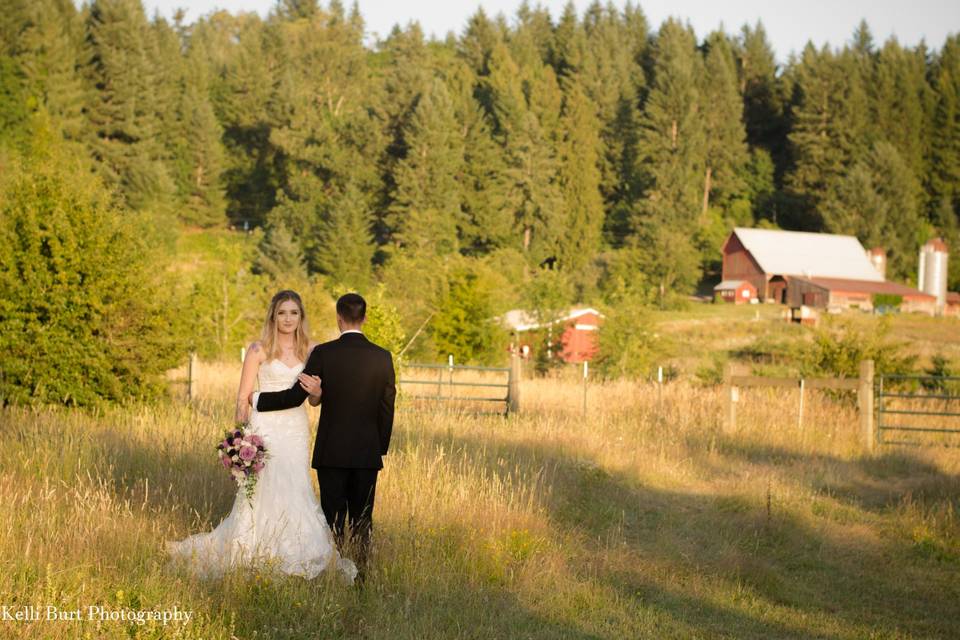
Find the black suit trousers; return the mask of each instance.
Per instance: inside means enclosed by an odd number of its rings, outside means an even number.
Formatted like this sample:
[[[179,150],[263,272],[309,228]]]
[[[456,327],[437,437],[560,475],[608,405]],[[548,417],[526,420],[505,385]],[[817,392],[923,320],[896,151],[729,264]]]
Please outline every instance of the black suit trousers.
[[[369,546],[373,510],[378,469],[319,467],[317,473],[320,489],[320,503],[326,519],[334,534],[338,547],[342,549],[344,538],[344,532],[348,517],[352,541],[355,546],[355,561],[361,569],[365,567]]]

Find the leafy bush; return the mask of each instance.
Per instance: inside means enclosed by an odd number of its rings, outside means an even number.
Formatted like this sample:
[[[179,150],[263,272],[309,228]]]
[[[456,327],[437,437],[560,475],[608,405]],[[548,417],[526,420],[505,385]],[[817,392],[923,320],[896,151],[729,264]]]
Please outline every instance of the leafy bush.
[[[716,386],[723,382],[725,370],[729,357],[725,352],[716,352],[711,354],[708,363],[701,364],[697,369],[695,373],[695,377],[700,384],[704,386]]]
[[[439,303],[437,312],[431,323],[431,336],[437,353],[441,358],[451,353],[458,363],[496,364],[503,360],[506,344],[507,335],[494,320],[495,313],[494,294],[490,281],[483,272],[465,264],[452,270],[448,282],[447,293]]]
[[[895,294],[874,294],[872,301],[874,309],[878,310],[891,309],[899,309],[903,300],[902,296]]]
[[[903,354],[904,345],[888,338],[890,330],[889,318],[883,316],[874,328],[860,329],[848,320],[840,318],[826,320],[823,325],[815,330],[812,344],[800,346],[799,361],[802,375],[807,376],[823,375],[853,378],[858,376],[861,360],[873,359],[876,372],[890,375],[910,373],[917,357]]]
[[[932,358],[930,367],[924,370],[925,375],[930,376],[931,379],[922,380],[922,386],[928,391],[936,393],[945,393],[943,392],[956,393],[960,388],[960,384],[948,379],[956,376],[956,373],[951,368],[949,360],[942,354],[935,354]]]
[[[265,275],[257,275],[249,268],[256,255],[256,245],[252,238],[229,232],[205,232],[200,239],[193,239],[189,260],[181,255],[177,282],[181,291],[178,303],[188,349],[205,358],[239,357],[240,349],[259,337],[271,295],[279,290],[286,288],[294,289],[303,297],[311,324],[317,320],[310,307],[311,296],[304,291],[305,280],[301,278],[272,281]],[[315,335],[317,326],[312,325]]]
[[[367,319],[364,325],[364,332],[370,340],[391,352],[395,361],[400,358],[400,353],[405,345],[406,337],[397,308],[385,298],[385,285],[379,284],[374,289],[371,295],[366,296],[367,304]]]
[[[3,168],[0,186],[0,296],[0,395],[5,403],[55,403],[87,405],[154,395],[161,387],[161,374],[184,355],[175,330],[171,330],[171,301],[149,249],[149,242],[139,234],[136,215],[122,215],[110,205],[111,194],[91,175],[87,167],[66,151],[43,116],[35,116],[33,141],[25,156]]]
[[[618,306],[604,309],[605,319],[599,331],[599,350],[595,361],[600,374],[607,378],[627,377],[635,379],[649,377],[655,369],[668,355],[670,346],[666,338],[656,333],[644,300],[634,296],[623,297]]]

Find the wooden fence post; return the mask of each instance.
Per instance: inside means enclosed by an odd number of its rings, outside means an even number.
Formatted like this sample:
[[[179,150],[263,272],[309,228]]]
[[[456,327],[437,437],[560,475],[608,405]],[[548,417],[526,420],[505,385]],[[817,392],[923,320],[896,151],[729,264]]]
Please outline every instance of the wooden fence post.
[[[521,372],[521,363],[519,355],[515,353],[512,355],[508,383],[507,406],[508,414],[519,412],[520,408],[520,392],[519,392]]]
[[[188,399],[192,401],[196,398],[197,370],[197,357],[195,353],[191,353],[189,358],[188,369]]]
[[[583,389],[583,401],[582,414],[585,419],[587,415],[587,387],[588,373],[589,369],[587,360],[582,363]]]
[[[734,432],[736,428],[736,404],[738,400],[739,391],[737,387],[733,385],[733,364],[728,362],[725,368],[724,381],[724,394],[726,401],[726,408],[724,424],[724,431],[729,434]]]
[[[658,365],[657,376],[657,410],[658,418],[662,420],[663,410],[663,367]]]
[[[803,430],[803,418],[805,387],[805,380],[801,377],[799,385],[799,397],[798,420],[798,430],[801,431]]]
[[[454,357],[451,353],[448,357],[449,379],[449,397],[452,398],[455,396],[453,381],[454,371]]]
[[[858,393],[858,400],[860,415],[860,423],[868,452],[872,453],[875,449],[877,440],[875,431],[874,414],[874,360],[865,360],[860,363],[860,375]]]

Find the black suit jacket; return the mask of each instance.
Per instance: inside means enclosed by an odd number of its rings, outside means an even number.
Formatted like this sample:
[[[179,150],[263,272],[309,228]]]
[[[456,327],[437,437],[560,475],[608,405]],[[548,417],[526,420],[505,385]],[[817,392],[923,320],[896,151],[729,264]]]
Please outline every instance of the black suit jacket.
[[[312,468],[328,467],[382,469],[382,456],[388,452],[393,423],[395,394],[395,373],[390,352],[372,343],[362,333],[344,333],[338,339],[316,346],[305,364],[304,373],[321,377],[322,389],[320,419],[312,459]],[[302,404],[309,394],[297,382],[290,389],[274,392],[260,392],[257,401],[257,410],[262,412],[292,408]]]

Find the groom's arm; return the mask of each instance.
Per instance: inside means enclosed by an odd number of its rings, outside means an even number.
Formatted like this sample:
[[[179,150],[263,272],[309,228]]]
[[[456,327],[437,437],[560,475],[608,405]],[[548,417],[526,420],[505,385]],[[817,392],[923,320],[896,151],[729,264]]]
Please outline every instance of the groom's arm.
[[[292,387],[284,391],[266,392],[255,393],[252,400],[254,407],[261,412],[266,412],[293,408],[301,405],[308,396],[307,391],[300,385],[299,381],[295,381]],[[322,377],[322,361],[319,349],[315,348],[308,358],[302,373]]]
[[[386,382],[380,403],[378,421],[378,429],[380,437],[381,449],[381,455],[386,455],[388,450],[391,437],[394,415],[394,409],[396,392],[395,381],[395,373],[393,364],[392,355],[387,354],[387,373]]]

